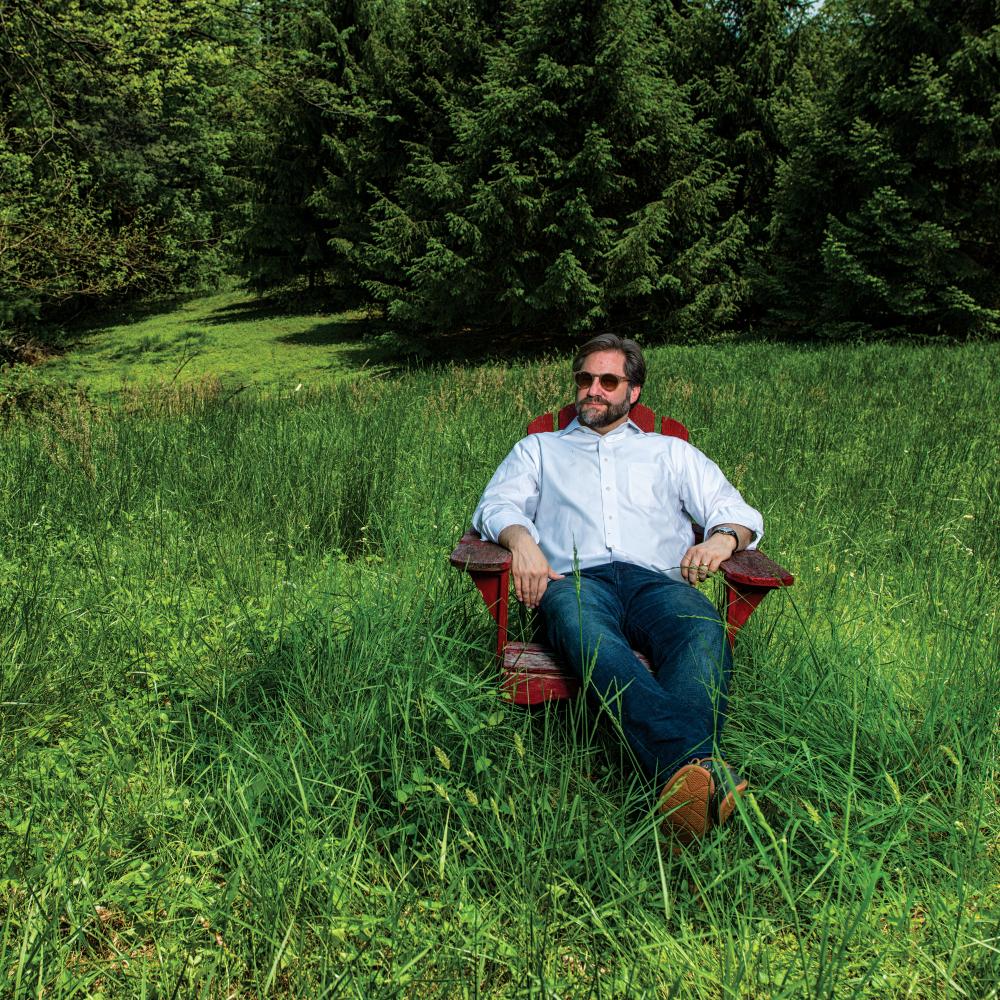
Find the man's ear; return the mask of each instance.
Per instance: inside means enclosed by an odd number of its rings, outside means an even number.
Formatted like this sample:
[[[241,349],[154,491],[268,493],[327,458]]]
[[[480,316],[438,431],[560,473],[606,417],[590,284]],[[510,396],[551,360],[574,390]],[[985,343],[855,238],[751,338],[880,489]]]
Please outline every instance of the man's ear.
[[[641,393],[641,386],[631,386],[629,392],[629,403],[630,407],[635,405],[637,402]]]

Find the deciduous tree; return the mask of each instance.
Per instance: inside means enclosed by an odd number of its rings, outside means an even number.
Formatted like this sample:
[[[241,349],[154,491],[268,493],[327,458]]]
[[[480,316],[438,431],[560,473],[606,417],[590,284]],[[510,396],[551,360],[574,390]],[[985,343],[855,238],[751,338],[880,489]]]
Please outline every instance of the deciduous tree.
[[[229,197],[227,166],[236,111],[234,51],[241,24],[237,0],[104,0],[10,0],[4,5],[0,51],[0,322],[9,324],[58,315],[59,311],[202,282],[222,272]]]

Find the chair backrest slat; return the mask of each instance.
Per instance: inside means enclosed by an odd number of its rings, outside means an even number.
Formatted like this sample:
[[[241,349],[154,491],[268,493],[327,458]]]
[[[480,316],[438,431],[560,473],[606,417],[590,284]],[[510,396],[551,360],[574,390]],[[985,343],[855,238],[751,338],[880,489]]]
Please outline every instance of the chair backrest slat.
[[[544,413],[530,421],[527,427],[527,434],[531,434],[543,432],[552,432],[554,429],[554,422],[552,413]]]

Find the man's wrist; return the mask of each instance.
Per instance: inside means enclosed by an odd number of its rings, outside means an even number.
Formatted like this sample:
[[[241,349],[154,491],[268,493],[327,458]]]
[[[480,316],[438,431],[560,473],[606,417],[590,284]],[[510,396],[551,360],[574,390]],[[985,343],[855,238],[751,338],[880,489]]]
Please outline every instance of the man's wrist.
[[[710,534],[708,538],[713,538],[717,536],[724,536],[732,540],[733,544],[731,551],[731,555],[740,549],[740,540],[739,535],[735,529],[724,527],[715,527]]]

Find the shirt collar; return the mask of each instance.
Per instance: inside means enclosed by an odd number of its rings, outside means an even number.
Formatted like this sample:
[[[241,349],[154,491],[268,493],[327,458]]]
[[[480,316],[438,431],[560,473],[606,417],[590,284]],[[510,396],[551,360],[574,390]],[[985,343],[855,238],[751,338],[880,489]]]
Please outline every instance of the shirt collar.
[[[567,435],[576,431],[592,435],[596,437],[613,437],[622,436],[630,432],[643,433],[630,417],[623,425],[605,435],[600,435],[592,429],[583,425],[579,422],[578,418],[574,418],[563,430],[556,432],[561,435]]]

